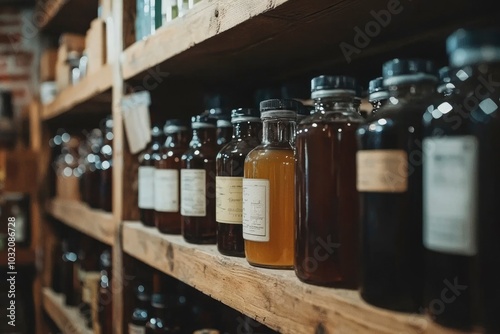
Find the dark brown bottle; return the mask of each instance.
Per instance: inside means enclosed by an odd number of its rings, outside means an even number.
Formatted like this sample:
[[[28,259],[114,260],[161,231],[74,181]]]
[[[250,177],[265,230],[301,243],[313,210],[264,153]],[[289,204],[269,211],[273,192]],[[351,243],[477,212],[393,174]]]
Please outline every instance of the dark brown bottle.
[[[62,292],[65,296],[65,301],[66,305],[71,306],[77,306],[80,301],[79,294],[80,282],[78,276],[79,271],[78,268],[78,258],[77,254],[75,250],[75,246],[72,242],[67,240],[63,240],[63,245],[62,268],[62,288]]]
[[[155,163],[154,181],[154,194],[155,224],[160,232],[168,234],[181,234],[180,194],[180,172],[182,164],[181,159],[183,154],[188,148],[189,137],[188,128],[184,122],[177,120],[168,120],[164,127],[164,132],[166,139],[160,150],[158,158]]]
[[[359,150],[357,154],[357,188],[360,193],[361,203],[360,214],[362,246],[361,261],[361,297],[370,304],[389,309],[410,312],[418,312],[422,303],[424,269],[422,235],[422,117],[434,94],[437,81],[436,72],[432,62],[423,60],[407,60],[395,59],[384,64],[383,69],[384,85],[388,87],[391,96],[387,104],[381,108],[358,129]]]
[[[145,327],[146,329],[145,334],[158,334],[171,333],[165,318],[166,306],[166,302],[164,294],[154,293],[151,298],[151,316]]]
[[[151,297],[146,290],[145,286],[141,284],[137,287],[136,296],[136,306],[133,311],[131,319],[128,326],[128,334],[146,334],[146,325],[148,322],[150,314],[150,309]]]
[[[112,281],[112,269],[111,254],[110,250],[106,249],[101,253],[100,258],[100,262],[101,276],[99,288],[99,307],[98,316],[99,324],[101,329],[101,333],[112,333],[113,324],[112,313],[112,294],[113,294],[111,285]]]
[[[138,205],[140,213],[140,218],[142,223],[147,226],[155,226],[154,197],[154,176],[155,164],[159,159],[159,153],[162,143],[162,132],[159,126],[154,126],[151,131],[152,139],[150,146],[146,150],[139,158],[140,165],[138,171]]]
[[[84,186],[84,199],[89,206],[93,208],[99,208],[100,204],[100,183],[101,157],[99,153],[101,149],[103,140],[102,130],[98,129],[93,129],[90,133],[87,140],[89,144],[90,151],[85,160],[86,169],[83,175],[82,174]]]
[[[100,175],[99,198],[99,207],[103,210],[108,212],[112,212],[112,165],[113,167],[112,158],[113,127],[113,121],[111,117],[107,117],[104,121],[103,132],[103,144],[100,150],[100,156],[101,164]]]
[[[261,140],[262,124],[260,120],[260,113],[258,109],[243,108],[232,110],[233,136],[232,140],[219,151],[216,160],[217,173],[216,180],[216,217],[218,229],[217,232],[217,245],[219,252],[225,255],[243,257],[245,256],[242,226],[242,186],[244,171],[244,162],[247,155],[251,150],[260,144]]]
[[[215,120],[207,113],[192,117],[192,123],[193,135],[189,146],[191,147],[182,155],[181,184],[181,199],[182,233],[186,242],[201,244],[216,244],[216,236],[217,224],[215,220],[215,183],[216,171],[215,160],[217,152],[216,137],[216,129]]]
[[[297,275],[302,281],[313,284],[354,289],[358,287],[358,272],[359,264],[358,193],[356,189],[356,153],[357,149],[356,130],[363,119],[355,103],[356,81],[353,77],[339,76],[321,76],[312,79],[312,96],[315,101],[315,111],[298,125],[296,144],[296,238],[295,269]]]
[[[217,145],[219,149],[225,146],[232,139],[233,133],[233,127],[231,123],[231,113],[225,110],[221,110],[213,114],[217,120]]]

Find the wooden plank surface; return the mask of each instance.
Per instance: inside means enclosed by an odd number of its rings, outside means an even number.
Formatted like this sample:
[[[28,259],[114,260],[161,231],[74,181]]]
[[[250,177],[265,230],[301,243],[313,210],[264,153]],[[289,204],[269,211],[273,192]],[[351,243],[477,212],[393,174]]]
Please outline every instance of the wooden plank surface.
[[[112,215],[113,214],[99,210],[93,209],[84,203],[80,202],[56,198],[47,203],[47,212],[67,225],[91,237],[112,246],[115,239],[115,231],[118,225]]]
[[[68,87],[61,91],[53,102],[43,107],[42,115],[42,119],[47,120],[55,117],[67,112],[76,107],[80,107],[79,109],[83,112],[94,112],[95,106],[85,108],[85,104],[89,102],[97,102],[103,104],[103,109],[107,109],[109,111],[111,107],[111,101],[110,94],[105,94],[111,89],[112,83],[112,65],[108,64],[103,66],[101,70],[85,77],[76,85]]]
[[[70,307],[65,305],[64,302],[63,295],[54,293],[50,288],[43,288],[43,307],[47,313],[57,325],[63,334],[89,334],[93,333],[92,330],[87,328],[83,318],[76,307]]]
[[[357,291],[319,287],[300,282],[292,270],[275,270],[258,268],[250,266],[245,259],[227,257],[220,254],[213,245],[194,245],[186,243],[181,236],[162,235],[154,228],[146,227],[139,223],[125,222],[123,228],[123,248],[125,252],[147,264],[192,286],[210,296],[282,333],[446,333],[454,333],[437,327],[420,315],[391,312],[370,306],[361,300]]]

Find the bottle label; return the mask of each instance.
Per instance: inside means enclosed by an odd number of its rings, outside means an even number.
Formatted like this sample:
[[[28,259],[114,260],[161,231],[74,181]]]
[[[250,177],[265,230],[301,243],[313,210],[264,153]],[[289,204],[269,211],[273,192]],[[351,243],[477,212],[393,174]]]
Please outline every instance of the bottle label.
[[[398,193],[407,191],[408,167],[408,157],[406,152],[402,150],[362,150],[357,152],[357,190],[361,192],[389,192]]]
[[[178,170],[172,169],[156,169],[154,173],[154,207],[155,211],[164,212],[179,212],[179,174]]]
[[[144,209],[154,209],[154,188],[153,190],[154,185],[153,181],[155,168],[150,166],[140,166],[138,170],[138,204],[139,208]]]
[[[243,239],[248,240],[262,242],[267,242],[270,240],[269,221],[269,204],[270,184],[268,179],[252,179],[244,178],[243,181],[243,234]]]
[[[146,331],[145,327],[132,324],[129,324],[129,328],[128,333],[131,334],[145,334],[146,332]]]
[[[242,197],[243,177],[238,177],[216,176],[216,219],[218,223],[237,224],[242,224]]]
[[[471,256],[477,253],[476,235],[477,199],[478,146],[477,138],[470,136],[455,136],[457,137],[433,138],[426,138],[423,142],[424,155],[423,176],[424,195],[423,200],[423,239],[425,247],[430,250],[453,254]]]
[[[199,169],[181,169],[181,215],[186,216],[202,217],[206,216],[206,171]]]

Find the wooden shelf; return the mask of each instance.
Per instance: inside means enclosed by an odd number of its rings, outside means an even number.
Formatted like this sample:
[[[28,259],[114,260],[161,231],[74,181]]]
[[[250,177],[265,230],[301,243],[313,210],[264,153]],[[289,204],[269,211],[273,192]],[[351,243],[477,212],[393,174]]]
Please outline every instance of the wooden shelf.
[[[67,225],[91,237],[109,245],[113,245],[115,236],[115,232],[118,225],[115,221],[112,214],[100,210],[96,210],[81,202],[56,198],[50,201],[47,206],[47,212]]]
[[[364,29],[367,22],[375,21],[372,12],[387,11],[388,0],[361,1],[319,0],[266,0],[262,1],[242,0],[202,0],[183,17],[175,19],[159,29],[155,34],[144,40],[134,43],[123,52],[123,76],[126,80],[147,77],[149,81],[159,77],[161,82],[176,77],[187,77],[200,79],[211,85],[218,80],[234,80],[235,76],[249,80],[279,78],[338,68],[340,72],[364,76],[366,68],[370,68],[370,77],[374,71],[374,60],[378,63],[387,60],[389,51],[391,57],[405,55],[396,50],[413,45],[410,54],[414,56],[426,56],[444,58],[444,39],[453,29],[489,15],[466,0],[455,1],[452,9],[448,4],[428,0],[415,2],[401,1],[398,13],[391,16],[387,25],[363,47],[359,47],[351,54],[353,61],[347,63],[340,45],[343,41],[356,48],[354,28]],[[422,47],[423,43],[434,43],[431,49]],[[441,12],[454,13],[443,18]],[[373,55],[382,55],[381,59],[375,59]]]
[[[111,96],[110,92],[112,85],[112,65],[107,64],[100,70],[85,77],[76,85],[68,87],[60,92],[54,101],[47,105],[43,106],[42,115],[42,119],[47,120],[69,112],[74,113],[111,112]]]
[[[16,267],[23,266],[27,266],[34,265],[35,261],[35,253],[33,249],[29,248],[16,247],[16,251],[15,255],[16,255],[15,265]],[[8,255],[7,251],[3,251],[1,252],[0,253],[0,266],[5,267],[3,266],[7,266],[8,262]]]
[[[97,10],[98,0],[38,0],[34,17],[39,29],[53,33],[72,32],[74,33],[85,34],[90,25],[91,20],[97,17]]]
[[[250,266],[245,259],[227,257],[220,254],[214,245],[194,245],[186,243],[181,236],[163,235],[155,229],[134,222],[125,222],[123,226],[123,251],[145,263],[188,284],[210,296],[282,333],[332,333],[336,332],[353,333],[361,332],[378,333],[452,333],[433,324],[422,316],[391,312],[373,307],[361,300],[357,291],[319,287],[300,282],[292,270],[275,270],[258,268]]]
[[[87,328],[83,318],[76,307],[72,307],[65,305],[63,295],[54,293],[50,288],[43,288],[43,305],[44,309],[64,334],[93,334],[92,330]]]

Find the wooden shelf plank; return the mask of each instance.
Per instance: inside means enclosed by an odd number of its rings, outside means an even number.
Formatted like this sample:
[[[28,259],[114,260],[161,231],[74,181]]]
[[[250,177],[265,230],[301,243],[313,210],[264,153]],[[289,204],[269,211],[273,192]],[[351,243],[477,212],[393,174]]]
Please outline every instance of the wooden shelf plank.
[[[181,236],[163,235],[156,230],[135,222],[125,222],[123,226],[123,248],[124,252],[155,268],[192,286],[210,296],[282,333],[359,333],[454,333],[434,325],[421,315],[391,312],[370,306],[361,300],[357,291],[319,287],[300,282],[293,271],[264,269],[250,266],[245,259],[234,258],[221,255],[214,245],[194,245],[186,243]]]
[[[60,92],[54,101],[47,105],[43,106],[42,115],[42,119],[47,120],[71,111],[81,111],[86,113],[100,110],[91,110],[96,108],[86,108],[85,104],[93,102],[98,102],[102,103],[107,111],[111,111],[111,94],[109,93],[112,85],[112,64],[107,64],[100,70],[83,78],[77,85],[70,86]]]
[[[27,266],[34,265],[35,261],[35,254],[34,250],[30,248],[26,248],[16,247],[15,260],[15,265],[16,267],[21,266]],[[7,266],[8,262],[8,255],[7,251],[4,251],[0,252],[0,266],[4,267]]]
[[[71,32],[83,34],[86,32],[89,27],[91,20],[97,16],[97,8],[98,0],[38,0],[34,15],[35,21],[39,29],[54,33]]]
[[[50,288],[43,288],[43,305],[44,309],[64,334],[90,334],[94,332],[87,328],[84,320],[76,307],[72,307],[65,305],[63,295],[54,293]]]
[[[47,212],[67,225],[91,237],[112,246],[114,244],[115,230],[118,224],[116,224],[112,213],[105,212],[101,210],[92,209],[84,203],[76,201],[55,198],[48,203],[47,208]]]

